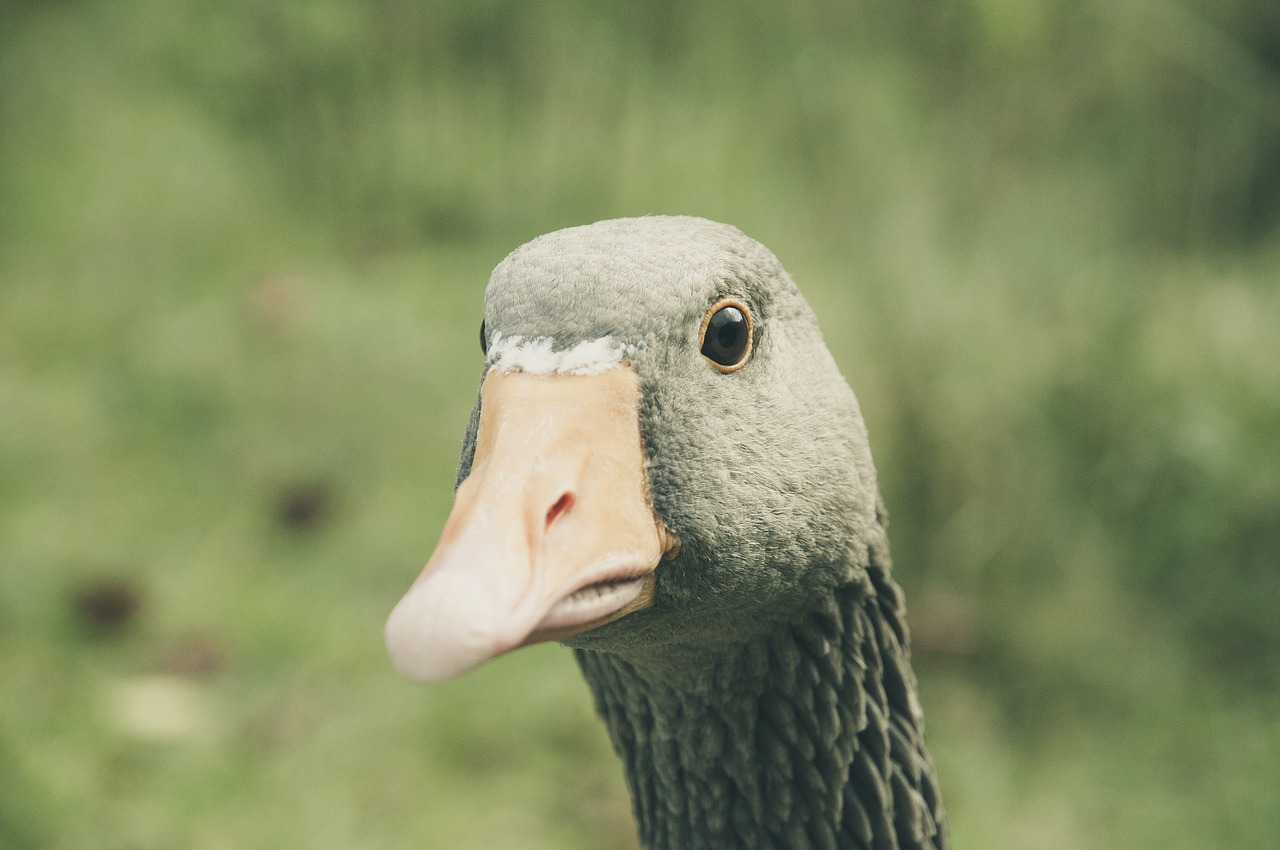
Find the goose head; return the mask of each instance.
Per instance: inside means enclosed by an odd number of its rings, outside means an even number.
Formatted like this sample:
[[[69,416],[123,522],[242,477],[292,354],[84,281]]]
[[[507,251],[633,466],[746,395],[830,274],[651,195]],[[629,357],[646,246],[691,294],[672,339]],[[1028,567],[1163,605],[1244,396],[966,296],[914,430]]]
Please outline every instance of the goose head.
[[[519,247],[495,268],[486,290],[482,334],[486,365],[464,444],[453,511],[422,574],[391,614],[384,634],[394,665],[407,676],[420,681],[446,680],[516,647],[547,639],[650,663],[737,644],[806,608],[863,569],[869,539],[875,534],[878,494],[866,433],[856,401],[823,342],[815,317],[789,276],[768,249],[729,226],[686,216],[611,220],[551,233]]]

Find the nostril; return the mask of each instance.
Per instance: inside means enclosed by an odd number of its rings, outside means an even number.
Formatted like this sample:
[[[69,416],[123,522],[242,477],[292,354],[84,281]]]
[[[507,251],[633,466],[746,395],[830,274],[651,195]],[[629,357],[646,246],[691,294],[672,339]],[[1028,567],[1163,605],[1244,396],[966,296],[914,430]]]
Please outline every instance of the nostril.
[[[563,514],[568,512],[573,506],[574,498],[571,493],[565,491],[548,510],[545,519],[544,528],[549,528],[556,519]]]

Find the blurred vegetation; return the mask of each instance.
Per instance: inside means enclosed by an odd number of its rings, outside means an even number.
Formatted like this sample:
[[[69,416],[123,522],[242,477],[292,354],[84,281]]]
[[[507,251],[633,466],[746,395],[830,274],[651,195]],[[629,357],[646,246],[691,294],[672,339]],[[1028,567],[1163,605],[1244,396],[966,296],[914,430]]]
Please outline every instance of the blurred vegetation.
[[[959,847],[1274,847],[1280,844],[1280,218],[1280,6],[1260,0],[742,2],[737,4],[446,2],[9,0],[0,38],[0,847],[634,847],[622,778],[568,655],[554,646],[520,652],[447,687],[413,690],[392,675],[381,651],[381,621],[431,548],[450,501],[451,475],[480,364],[475,334],[486,273],[508,249],[549,229],[622,215],[680,211],[733,222],[774,249],[803,287],[864,406],[890,511],[898,577],[907,587],[930,731]]]

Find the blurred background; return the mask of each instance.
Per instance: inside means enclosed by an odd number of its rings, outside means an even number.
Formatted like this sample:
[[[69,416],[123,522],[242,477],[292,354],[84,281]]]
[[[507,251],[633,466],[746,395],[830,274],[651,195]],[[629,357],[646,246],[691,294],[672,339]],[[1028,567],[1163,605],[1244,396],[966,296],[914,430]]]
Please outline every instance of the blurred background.
[[[6,0],[0,25],[0,848],[635,848],[624,781],[569,653],[556,645],[520,651],[456,683],[422,690],[395,677],[382,651],[382,620],[428,556],[450,504],[454,466],[481,365],[477,334],[486,275],[510,249],[547,230],[623,215],[684,212],[732,222],[773,249],[806,292],[865,411],[891,516],[897,578],[906,587],[929,732],[958,848],[1280,848],[1280,7],[1272,0],[812,0],[726,4],[377,0],[136,0]]]

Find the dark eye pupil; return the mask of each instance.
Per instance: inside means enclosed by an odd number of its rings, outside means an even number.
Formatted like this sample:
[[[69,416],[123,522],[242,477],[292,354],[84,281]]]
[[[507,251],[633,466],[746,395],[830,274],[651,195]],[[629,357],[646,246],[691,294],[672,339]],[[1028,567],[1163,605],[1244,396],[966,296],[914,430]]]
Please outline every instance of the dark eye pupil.
[[[714,362],[723,366],[733,366],[738,364],[747,352],[749,337],[749,327],[745,316],[741,310],[733,306],[725,306],[711,315],[704,337],[701,353]]]
[[[726,324],[718,329],[717,341],[720,346],[725,349],[732,349],[743,336],[743,326],[740,324]]]
[[[480,342],[482,353],[487,354],[487,337],[485,323],[482,319],[480,327]]]

